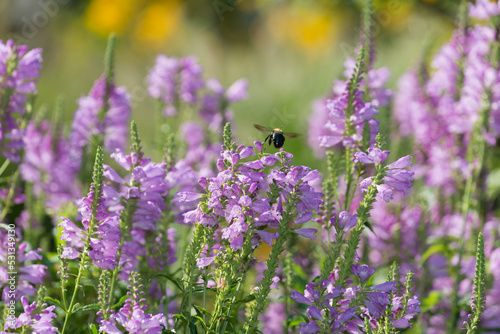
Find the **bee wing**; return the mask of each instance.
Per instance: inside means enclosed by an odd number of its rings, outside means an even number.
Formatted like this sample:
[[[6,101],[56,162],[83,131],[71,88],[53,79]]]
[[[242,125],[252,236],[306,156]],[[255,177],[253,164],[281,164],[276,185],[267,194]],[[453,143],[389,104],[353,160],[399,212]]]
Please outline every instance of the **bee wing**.
[[[254,127],[258,130],[262,132],[272,132],[273,130],[273,129],[262,126],[263,125],[254,124]]]
[[[294,138],[299,136],[301,135],[297,133],[293,133],[283,132],[283,136],[284,135],[290,138]]]

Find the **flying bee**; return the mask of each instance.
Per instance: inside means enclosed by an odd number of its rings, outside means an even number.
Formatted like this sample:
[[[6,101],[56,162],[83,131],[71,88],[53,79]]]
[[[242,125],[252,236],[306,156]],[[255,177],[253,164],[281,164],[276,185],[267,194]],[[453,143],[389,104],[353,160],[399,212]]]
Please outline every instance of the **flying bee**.
[[[254,127],[259,130],[259,131],[268,133],[271,132],[266,138],[263,143],[267,142],[270,146],[272,142],[273,143],[275,148],[281,148],[283,145],[285,141],[285,136],[289,136],[287,137],[294,138],[296,137],[300,134],[292,133],[287,133],[278,128],[273,129],[256,124],[254,124]]]

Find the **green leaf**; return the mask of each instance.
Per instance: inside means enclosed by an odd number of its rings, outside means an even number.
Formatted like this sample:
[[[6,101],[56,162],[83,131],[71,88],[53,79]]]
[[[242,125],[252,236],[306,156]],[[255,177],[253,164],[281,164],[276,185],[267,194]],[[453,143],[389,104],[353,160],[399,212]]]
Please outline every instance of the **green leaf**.
[[[192,306],[195,308],[195,309],[198,315],[202,316],[203,314],[210,315],[212,314],[206,309],[195,305]]]
[[[94,325],[96,324],[91,324],[90,323],[89,328],[92,334],[98,334],[98,330],[96,326]]]
[[[252,301],[255,300],[256,296],[253,294],[251,294],[247,296],[242,299],[236,301],[235,304],[236,305],[244,303],[247,303]]]
[[[211,288],[207,287],[205,290],[202,286],[201,288],[193,289],[193,294],[201,293],[205,291],[208,291],[217,292],[217,288],[213,287]]]
[[[125,295],[121,297],[119,301],[114,305],[110,308],[113,309],[114,309],[124,304],[125,300],[129,298],[129,296],[125,294]]]
[[[442,293],[439,291],[432,291],[429,295],[422,300],[421,308],[422,310],[422,314],[423,314],[431,309],[441,301]]]
[[[301,319],[296,319],[291,321],[288,323],[289,327],[293,328],[297,326],[302,323],[304,323],[304,320],[300,318]]]
[[[421,264],[425,263],[430,256],[437,253],[445,253],[446,251],[446,246],[442,244],[439,244],[431,246],[424,254],[423,253],[420,263],[421,261]]]
[[[193,318],[196,318],[200,323],[205,330],[206,331],[208,331],[208,327],[207,326],[201,317],[197,316],[193,316]]]
[[[100,305],[98,304],[88,304],[90,305],[86,305],[73,311],[73,313],[76,313],[82,311],[95,310],[100,308]]]
[[[158,277],[163,277],[167,279],[173,283],[180,291],[184,292],[184,289],[181,282],[176,278],[171,275],[166,274],[162,273],[158,273],[150,277],[150,282],[153,278]]]
[[[193,334],[198,334],[197,328],[195,322],[190,322],[189,325],[190,329],[190,333]]]
[[[308,317],[301,312],[295,309],[292,310],[294,311],[296,315],[300,316],[305,322],[309,323],[309,321]]]
[[[54,303],[60,307],[60,308],[66,312],[66,311],[62,305],[61,305],[60,301],[55,299],[51,297],[46,296],[45,295],[44,300],[50,301]]]

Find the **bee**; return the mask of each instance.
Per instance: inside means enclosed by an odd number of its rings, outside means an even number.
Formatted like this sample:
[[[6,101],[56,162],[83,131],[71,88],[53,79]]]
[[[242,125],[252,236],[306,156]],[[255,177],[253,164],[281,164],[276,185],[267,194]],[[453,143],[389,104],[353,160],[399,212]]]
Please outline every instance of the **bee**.
[[[282,129],[276,128],[273,129],[256,124],[253,124],[255,128],[262,132],[267,132],[267,133],[271,132],[266,138],[263,143],[267,142],[270,146],[272,142],[273,143],[275,148],[281,148],[283,145],[285,141],[285,135],[291,138],[295,138],[300,134],[292,133],[286,133],[281,130]]]

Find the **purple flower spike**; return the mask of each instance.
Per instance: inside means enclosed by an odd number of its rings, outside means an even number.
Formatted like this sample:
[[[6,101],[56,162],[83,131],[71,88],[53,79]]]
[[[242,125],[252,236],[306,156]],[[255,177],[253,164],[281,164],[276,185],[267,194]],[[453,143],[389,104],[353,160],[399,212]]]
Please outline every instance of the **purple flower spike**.
[[[165,106],[162,113],[166,117],[175,115],[177,111],[174,105],[177,98],[188,104],[195,104],[198,100],[198,91],[205,85],[202,76],[202,69],[194,57],[180,58],[181,59],[169,58],[164,55],[160,55],[156,59],[155,65],[151,70],[147,78],[148,87],[148,91],[151,96],[161,101]]]
[[[103,76],[95,82],[88,96],[81,97],[78,102],[79,107],[75,114],[71,129],[70,140],[72,147],[72,154],[75,158],[82,159],[82,149],[91,143],[94,136],[102,136],[104,143],[104,148],[109,152],[113,152],[117,149],[125,150],[127,142],[129,127],[129,120],[131,113],[131,109],[130,98],[124,87],[116,87],[111,83],[108,100],[104,101],[107,92],[105,76]],[[108,110],[103,110],[104,106],[108,106]]]
[[[495,1],[485,0],[476,0],[475,4],[469,3],[469,16],[482,20],[488,20],[495,16],[500,15],[500,3]]]
[[[33,314],[36,309],[36,301],[29,305],[28,300],[25,296],[22,296],[21,299],[24,310],[24,312],[19,315],[19,317],[14,320],[10,319],[6,322],[4,330],[10,328],[15,329],[23,327],[23,330],[31,329],[35,333],[45,333],[49,334],[57,332],[57,327],[53,326],[52,321],[58,316],[52,311],[55,309],[55,305],[47,307],[37,314]]]
[[[25,106],[28,100],[27,94],[37,94],[36,83],[38,78],[42,60],[41,49],[35,49],[28,51],[27,47],[23,45],[16,45],[11,39],[6,42],[0,41],[0,95],[2,95],[2,110],[0,110],[0,151],[6,158],[15,162],[20,162],[20,157],[18,152],[24,147],[23,143],[24,131],[19,128],[20,119],[25,113]]]
[[[392,163],[385,167],[386,175],[383,179],[383,184],[376,185],[378,190],[377,197],[388,203],[393,199],[393,192],[395,191],[403,193],[403,195],[407,195],[412,185],[414,172],[402,168],[411,167],[412,163],[410,162],[411,156],[405,156]],[[360,182],[360,187],[363,192],[367,191],[372,182],[373,178],[369,177]]]

